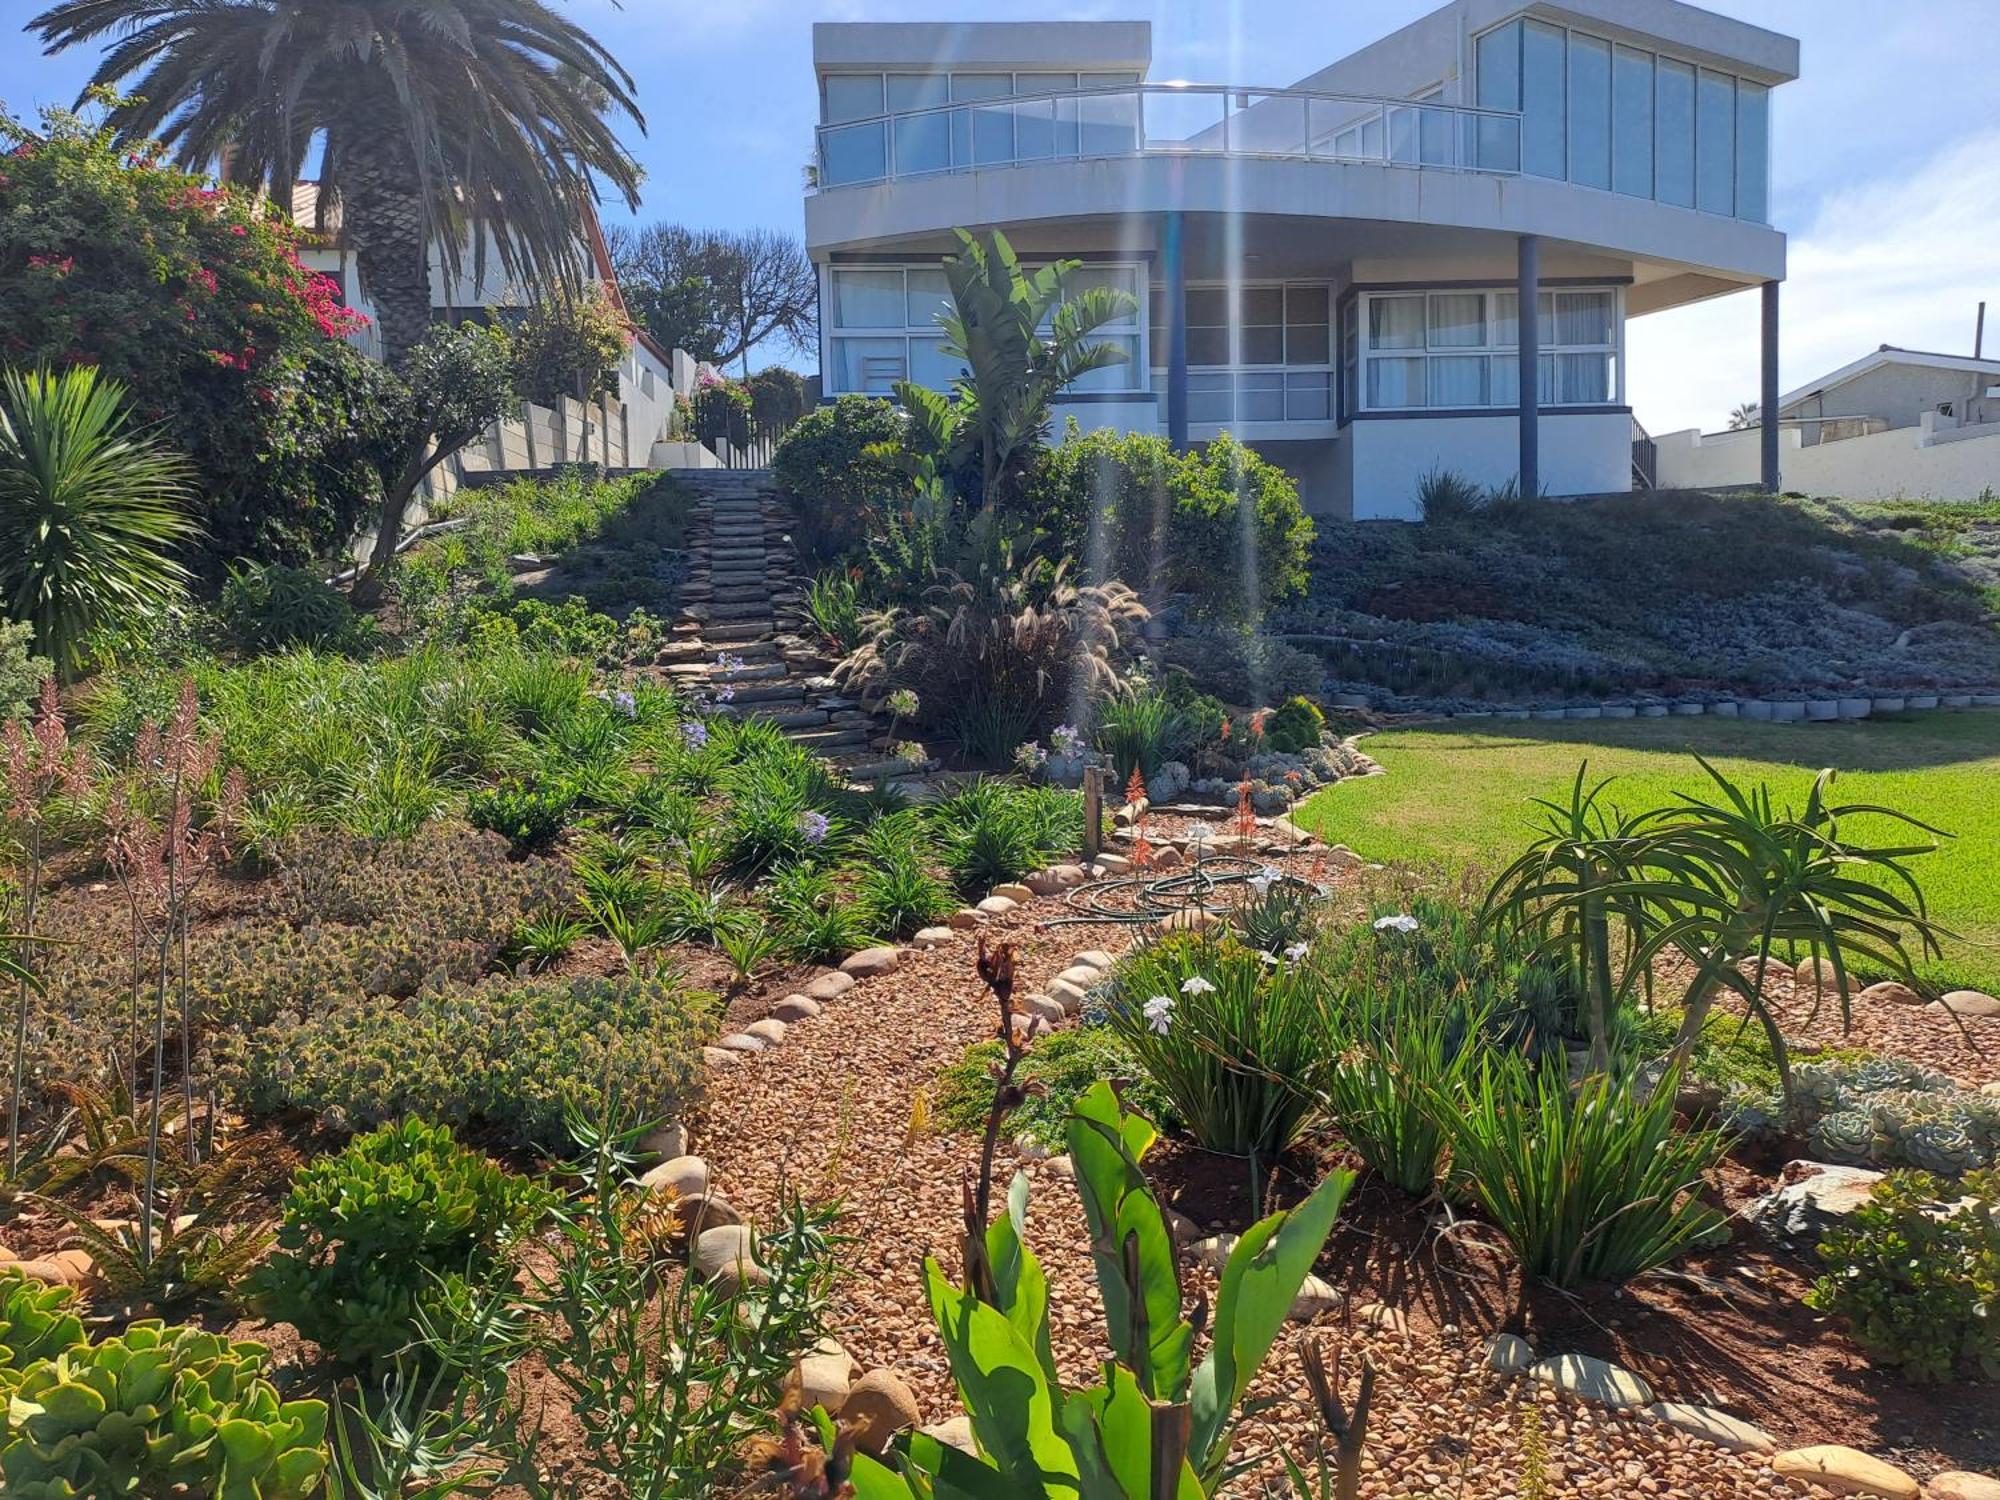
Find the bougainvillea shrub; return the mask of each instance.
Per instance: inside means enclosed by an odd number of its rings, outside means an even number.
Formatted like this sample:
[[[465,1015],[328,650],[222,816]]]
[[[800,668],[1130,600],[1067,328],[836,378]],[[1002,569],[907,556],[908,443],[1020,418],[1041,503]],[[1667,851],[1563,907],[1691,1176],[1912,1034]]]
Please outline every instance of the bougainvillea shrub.
[[[50,114],[40,131],[0,113],[0,362],[18,368],[92,363],[127,386],[139,415],[195,460],[201,479],[204,536],[192,564],[212,577],[235,558],[301,563],[344,543],[377,490],[371,455],[395,404],[393,378],[345,341],[365,320],[344,305],[336,285],[301,262],[302,232],[267,203],[165,165],[154,152],[124,153],[101,131],[73,116]]]

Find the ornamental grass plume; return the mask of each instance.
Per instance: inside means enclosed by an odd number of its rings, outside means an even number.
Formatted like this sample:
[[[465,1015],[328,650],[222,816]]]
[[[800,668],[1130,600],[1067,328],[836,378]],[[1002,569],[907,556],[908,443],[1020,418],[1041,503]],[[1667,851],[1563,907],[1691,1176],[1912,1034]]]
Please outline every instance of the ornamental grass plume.
[[[109,808],[110,838],[106,853],[126,892],[136,947],[131,1010],[136,1034],[138,1006],[136,950],[141,934],[152,944],[155,1005],[152,1030],[152,1103],[142,1201],[143,1253],[151,1263],[169,994],[173,990],[178,1001],[183,1105],[183,1146],[192,1161],[195,1153],[192,1022],[187,943],[195,892],[210,873],[227,858],[230,835],[242,812],[245,786],[240,768],[231,767],[222,777],[218,794],[208,793],[221,757],[221,737],[201,732],[199,702],[193,677],[183,678],[175,710],[164,733],[149,719],[137,735],[130,776],[113,791]]]
[[[58,800],[81,798],[90,788],[90,764],[87,754],[69,741],[54,676],[43,680],[37,711],[31,727],[10,719],[0,737],[4,749],[6,803],[0,823],[19,853],[15,875],[22,912],[21,930],[8,936],[25,951],[10,965],[16,969],[16,1004],[8,1126],[8,1178],[18,1170],[22,1100],[26,1082],[25,1063],[30,996],[40,988],[31,957],[36,940],[44,857],[55,835],[53,811]]]

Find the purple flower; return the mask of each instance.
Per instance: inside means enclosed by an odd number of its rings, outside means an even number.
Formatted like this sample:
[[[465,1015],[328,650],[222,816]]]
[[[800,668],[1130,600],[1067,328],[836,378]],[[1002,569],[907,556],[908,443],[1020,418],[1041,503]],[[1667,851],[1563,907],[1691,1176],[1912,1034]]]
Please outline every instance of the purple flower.
[[[1053,751],[1059,758],[1067,760],[1075,759],[1081,756],[1085,747],[1084,737],[1074,725],[1063,724],[1057,726],[1051,731],[1050,738]]]
[[[614,707],[627,718],[636,718],[637,708],[635,695],[629,691],[621,689],[614,693],[611,700]]]
[[[691,751],[698,751],[708,744],[710,736],[707,726],[698,719],[688,719],[681,724],[680,729],[685,747]]]
[[[826,839],[829,829],[829,819],[825,814],[815,811],[807,811],[799,814],[798,821],[799,829],[807,844],[817,846]]]

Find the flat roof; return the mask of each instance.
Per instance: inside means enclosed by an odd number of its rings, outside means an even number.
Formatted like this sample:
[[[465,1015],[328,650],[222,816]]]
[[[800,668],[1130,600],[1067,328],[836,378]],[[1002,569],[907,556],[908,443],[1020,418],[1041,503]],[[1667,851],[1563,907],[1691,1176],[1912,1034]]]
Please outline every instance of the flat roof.
[[[818,22],[813,25],[815,71],[828,72],[981,67],[1027,70],[1145,72],[1151,61],[1151,23],[1145,20],[1076,22]]]

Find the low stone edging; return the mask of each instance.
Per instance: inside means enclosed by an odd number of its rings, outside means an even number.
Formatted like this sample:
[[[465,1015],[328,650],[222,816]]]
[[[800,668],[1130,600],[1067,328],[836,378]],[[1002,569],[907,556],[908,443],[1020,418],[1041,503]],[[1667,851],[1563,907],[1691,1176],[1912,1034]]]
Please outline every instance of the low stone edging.
[[[1708,716],[1777,723],[1850,722],[1882,714],[1932,710],[2000,707],[2000,692],[1908,692],[1899,694],[1854,694],[1820,697],[1791,694],[1756,698],[1730,697],[1632,701],[1628,699],[1556,707],[1512,705],[1494,708],[1412,711],[1414,716],[1454,721],[1584,721],[1682,716]],[[1328,700],[1337,708],[1366,709],[1373,705],[1369,695],[1342,693]]]

